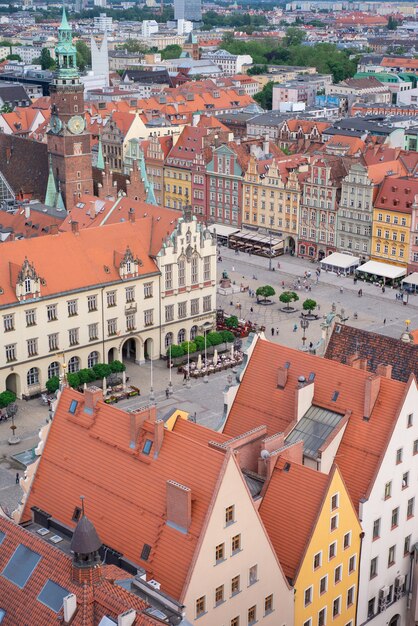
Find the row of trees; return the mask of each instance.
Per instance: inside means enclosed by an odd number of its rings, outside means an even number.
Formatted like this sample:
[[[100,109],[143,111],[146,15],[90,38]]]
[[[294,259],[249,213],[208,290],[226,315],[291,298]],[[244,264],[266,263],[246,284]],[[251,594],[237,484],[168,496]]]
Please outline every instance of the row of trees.
[[[193,341],[185,341],[180,344],[172,344],[167,350],[166,354],[172,358],[182,357],[188,353],[191,354],[205,349],[205,337],[199,335],[194,338]],[[215,346],[219,345],[223,343],[233,342],[235,338],[232,332],[227,330],[223,330],[218,332],[216,331],[210,332],[206,334],[206,347]]]
[[[102,363],[94,365],[93,368],[85,368],[75,373],[68,373],[67,378],[68,384],[73,388],[77,388],[87,383],[97,381],[116,373],[120,373],[126,370],[126,366],[120,361],[116,360],[108,364]],[[59,376],[53,376],[46,383],[46,388],[49,393],[54,393],[59,387]]]
[[[250,33],[263,26],[267,26],[268,24],[267,18],[263,15],[251,15],[247,13],[232,12],[230,15],[221,15],[214,11],[208,11],[203,16],[203,26],[201,30],[209,31],[216,27],[230,27]]]

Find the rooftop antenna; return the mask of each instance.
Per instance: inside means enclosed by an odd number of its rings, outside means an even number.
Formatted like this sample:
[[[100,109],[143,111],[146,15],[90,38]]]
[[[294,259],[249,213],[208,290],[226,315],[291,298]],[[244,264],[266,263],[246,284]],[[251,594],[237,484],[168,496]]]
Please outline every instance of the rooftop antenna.
[[[84,504],[85,496],[81,495],[80,497],[81,503],[82,514],[84,517],[85,513]]]

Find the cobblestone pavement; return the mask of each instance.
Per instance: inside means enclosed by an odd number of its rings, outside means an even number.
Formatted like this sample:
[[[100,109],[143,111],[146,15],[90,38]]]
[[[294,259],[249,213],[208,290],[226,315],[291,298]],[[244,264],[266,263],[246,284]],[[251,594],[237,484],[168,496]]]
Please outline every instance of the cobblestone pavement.
[[[222,262],[218,264],[219,278],[223,270],[227,270],[232,280],[237,284],[249,285],[252,290],[263,284],[271,284],[277,290],[271,306],[259,306],[247,293],[240,293],[233,296],[218,296],[217,305],[229,313],[237,314],[236,303],[241,303],[240,316],[266,326],[266,336],[273,341],[297,348],[302,345],[302,332],[299,326],[299,317],[303,300],[310,296],[320,304],[319,315],[326,315],[334,301],[339,312],[343,308],[349,324],[398,338],[405,326],[405,319],[411,319],[411,328],[418,328],[418,296],[411,296],[407,307],[395,300],[395,292],[390,288],[383,294],[378,287],[362,283],[353,284],[352,278],[340,278],[333,274],[321,272],[319,284],[312,284],[312,292],[297,291],[300,299],[296,304],[297,312],[287,315],[280,311],[281,304],[278,299],[284,280],[286,290],[298,277],[303,277],[305,271],[315,273],[316,265],[300,259],[286,256],[272,262],[276,271],[268,271],[268,260],[242,253],[235,255],[233,251],[221,248]],[[165,392],[169,382],[169,371],[164,362],[154,362],[152,370],[158,417],[164,418],[177,407],[196,415],[197,422],[212,428],[218,428],[223,412],[223,392],[228,383],[227,377],[233,370],[227,370],[210,376],[207,385],[202,379],[192,380],[190,389],[183,385],[183,379],[173,367],[172,378],[174,394],[167,400]],[[23,469],[11,458],[12,454],[35,447],[39,441],[38,432],[48,418],[48,408],[42,405],[39,398],[28,402],[18,401],[19,409],[15,421],[21,442],[12,448],[7,442],[11,434],[10,422],[0,422],[0,504],[10,511],[15,508],[21,496],[21,489],[16,483],[16,471],[23,475]],[[118,407],[122,409],[136,408],[148,404],[151,379],[151,363],[143,365],[127,364],[127,374],[133,384],[141,389],[141,395],[119,403]],[[306,333],[307,342],[317,342],[321,336],[320,320],[311,322]],[[364,296],[360,299],[357,294],[361,285]],[[355,312],[359,315],[357,321],[352,317]],[[296,323],[297,331],[292,332]],[[275,331],[272,337],[271,328]],[[276,268],[279,261],[280,269]]]

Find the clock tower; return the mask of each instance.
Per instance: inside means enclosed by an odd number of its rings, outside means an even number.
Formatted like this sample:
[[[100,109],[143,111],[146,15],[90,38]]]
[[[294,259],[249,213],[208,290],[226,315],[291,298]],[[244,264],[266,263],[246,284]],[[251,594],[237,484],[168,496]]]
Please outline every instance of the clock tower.
[[[66,209],[70,211],[83,193],[93,194],[92,161],[90,142],[90,135],[86,129],[84,102],[84,87],[79,78],[79,74],[76,62],[76,50],[72,40],[72,31],[63,7],[62,21],[58,31],[58,42],[56,48],[57,72],[50,87],[51,107],[51,119],[47,139],[53,174],[62,195]]]

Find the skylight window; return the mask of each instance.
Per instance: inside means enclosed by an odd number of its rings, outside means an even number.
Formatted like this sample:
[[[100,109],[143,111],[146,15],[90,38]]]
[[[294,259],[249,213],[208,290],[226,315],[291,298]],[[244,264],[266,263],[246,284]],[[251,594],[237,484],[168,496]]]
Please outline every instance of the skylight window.
[[[5,537],[6,536],[4,532],[0,531],[0,545],[1,545]]]
[[[141,554],[141,560],[147,561],[149,557],[151,550],[151,546],[148,544],[144,544]]]
[[[143,454],[148,455],[149,455],[153,444],[152,440],[148,439],[146,439],[142,450]]]
[[[0,623],[2,623],[3,619],[6,615],[6,611],[4,609],[0,609]]]
[[[334,402],[338,399],[339,393],[338,391],[334,391],[333,395],[332,396],[332,401]]]
[[[38,601],[45,605],[56,613],[57,613],[62,609],[63,603],[63,599],[70,594],[70,591],[62,587],[56,583],[48,579],[38,596]]]
[[[69,411],[71,414],[75,414],[78,405],[78,401],[76,400],[72,400],[70,404]]]
[[[21,544],[16,549],[3,571],[2,575],[21,589],[23,589],[33,572],[42,556]]]

